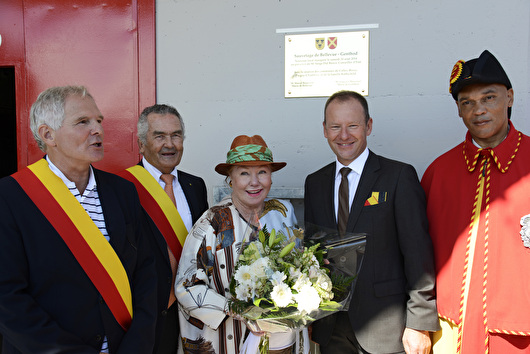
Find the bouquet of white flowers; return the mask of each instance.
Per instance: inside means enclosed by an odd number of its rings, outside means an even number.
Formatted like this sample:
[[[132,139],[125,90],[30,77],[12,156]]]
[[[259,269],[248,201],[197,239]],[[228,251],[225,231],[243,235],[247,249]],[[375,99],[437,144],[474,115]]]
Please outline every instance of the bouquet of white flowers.
[[[244,320],[249,328],[254,332],[263,332],[270,333],[296,331],[306,327],[312,322],[340,310],[347,310],[351,294],[351,286],[354,276],[347,276],[338,272],[331,275],[329,269],[323,266],[325,249],[319,247],[319,243],[307,248],[302,246],[303,233],[302,229],[288,229],[287,235],[272,230],[268,232],[265,226],[259,233],[257,239],[244,242],[231,280],[230,289],[232,297],[229,304],[231,312]],[[268,352],[268,338],[266,334],[260,341],[260,352]]]

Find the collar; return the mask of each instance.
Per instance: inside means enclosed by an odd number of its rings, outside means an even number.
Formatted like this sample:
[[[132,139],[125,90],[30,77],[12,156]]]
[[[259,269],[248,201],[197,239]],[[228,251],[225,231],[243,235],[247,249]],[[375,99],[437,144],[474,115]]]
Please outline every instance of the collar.
[[[74,189],[78,190],[74,182],[70,181],[64,174],[57,166],[52,163],[47,154],[46,156],[46,160],[48,163],[50,170],[56,174],[65,184],[69,189]],[[92,166],[90,166],[89,178],[88,183],[83,194],[85,194],[91,191],[97,186]]]
[[[499,145],[494,148],[485,148],[485,149],[477,147],[473,142],[471,135],[468,130],[466,138],[463,144],[463,156],[469,172],[473,172],[477,165],[480,156],[491,156],[495,162],[494,164],[501,173],[505,173],[515,157],[518,151],[522,138],[522,134],[514,128],[512,122],[509,120],[509,131],[506,137]]]
[[[156,181],[160,181],[160,177],[163,173],[160,171],[146,160],[143,156],[142,160],[143,167],[154,177]],[[176,167],[172,170],[171,174],[174,175],[176,181],[178,181],[177,167],[176,169]]]
[[[347,166],[346,166],[341,163],[336,158],[336,165],[335,178],[336,178],[341,175],[340,174],[340,170],[344,167],[349,167],[352,171],[356,172],[359,176],[361,175],[369,155],[369,151],[368,148],[364,148],[366,149],[353,161]]]

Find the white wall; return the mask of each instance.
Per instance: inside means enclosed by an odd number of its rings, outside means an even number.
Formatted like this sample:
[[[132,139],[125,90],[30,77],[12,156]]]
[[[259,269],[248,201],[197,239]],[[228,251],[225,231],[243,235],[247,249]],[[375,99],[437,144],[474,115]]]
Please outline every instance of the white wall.
[[[370,30],[370,75],[368,100],[374,123],[373,131],[368,140],[369,146],[375,153],[414,164],[420,176],[434,158],[463,140],[466,129],[457,115],[456,106],[448,91],[449,76],[455,61],[476,58],[484,49],[488,49],[498,58],[511,79],[516,99],[511,119],[519,130],[530,134],[530,28],[530,0],[376,0],[366,1],[348,0],[157,0],[157,101],[175,105],[183,116],[186,126],[185,152],[181,165],[182,170],[202,176],[208,185],[211,203],[214,186],[223,186],[225,180],[212,169],[216,164],[224,161],[233,137],[242,134],[261,134],[273,152],[275,160],[288,162],[287,167],[273,175],[274,188],[302,188],[306,175],[335,159],[321,131],[325,98],[284,99],[284,36],[274,32],[279,28],[372,24],[379,24],[379,28]]]

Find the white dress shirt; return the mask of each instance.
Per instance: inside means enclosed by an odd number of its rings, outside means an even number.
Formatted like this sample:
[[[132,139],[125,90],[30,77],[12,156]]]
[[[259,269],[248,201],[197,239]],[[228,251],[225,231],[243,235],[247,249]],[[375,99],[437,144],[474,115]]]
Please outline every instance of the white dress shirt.
[[[342,165],[337,158],[336,163],[335,181],[334,190],[334,197],[335,217],[337,222],[339,198],[338,196],[339,188],[342,178],[340,171],[343,167],[349,167],[352,171],[348,175],[349,193],[349,197],[348,204],[351,208],[360,179],[363,170],[369,154],[368,148],[364,148],[366,149],[352,162],[347,166]]]
[[[175,177],[173,180],[173,189],[178,212],[186,228],[188,232],[193,225],[191,211],[189,207],[188,202],[181,186],[178,180],[177,168],[175,167],[171,173]],[[149,163],[144,157],[142,161],[144,167],[158,182],[163,189],[165,186],[165,182],[160,179],[162,172]]]

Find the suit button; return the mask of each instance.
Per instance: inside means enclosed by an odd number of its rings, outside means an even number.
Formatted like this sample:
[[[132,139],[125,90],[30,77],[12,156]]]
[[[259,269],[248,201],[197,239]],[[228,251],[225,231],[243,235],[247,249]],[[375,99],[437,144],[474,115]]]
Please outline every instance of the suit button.
[[[233,336],[232,335],[228,335],[227,338],[228,340],[232,340]]]
[[[97,342],[101,342],[102,340],[102,336],[100,335],[96,335],[95,340]]]
[[[168,312],[167,310],[163,310],[162,313],[163,316],[166,316]]]
[[[225,269],[225,265],[223,264],[221,264],[220,267],[221,269]]]
[[[172,281],[171,277],[168,277],[167,280],[168,284],[171,284],[172,282]]]
[[[104,302],[103,298],[100,298],[99,300],[100,304],[104,304]]]

